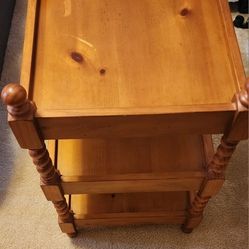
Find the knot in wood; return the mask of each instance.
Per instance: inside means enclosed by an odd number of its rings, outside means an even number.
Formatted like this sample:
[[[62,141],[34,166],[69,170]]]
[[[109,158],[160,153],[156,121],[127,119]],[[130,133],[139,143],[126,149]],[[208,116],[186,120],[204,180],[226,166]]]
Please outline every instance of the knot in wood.
[[[183,8],[180,12],[180,15],[183,16],[187,16],[190,12],[191,11],[187,8]]]
[[[79,63],[80,63],[84,62],[84,58],[80,53],[76,52],[71,52],[71,58],[75,61]]]

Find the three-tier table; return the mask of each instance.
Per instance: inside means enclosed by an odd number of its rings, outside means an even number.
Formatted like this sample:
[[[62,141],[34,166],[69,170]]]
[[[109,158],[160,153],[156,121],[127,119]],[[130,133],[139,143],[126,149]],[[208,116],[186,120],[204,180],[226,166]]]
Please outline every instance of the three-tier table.
[[[53,203],[58,214],[61,230],[71,236],[75,236],[78,229],[89,226],[165,223],[181,224],[183,232],[191,232],[201,221],[204,209],[209,199],[219,191],[224,181],[225,169],[231,156],[239,141],[248,137],[248,95],[249,85],[246,80],[228,6],[227,0],[152,0],[29,0],[28,7],[22,69],[20,84],[9,84],[2,90],[2,100],[7,105],[9,124],[21,147],[28,149],[41,177],[41,187],[47,199]],[[224,134],[216,153],[213,148],[211,134]]]

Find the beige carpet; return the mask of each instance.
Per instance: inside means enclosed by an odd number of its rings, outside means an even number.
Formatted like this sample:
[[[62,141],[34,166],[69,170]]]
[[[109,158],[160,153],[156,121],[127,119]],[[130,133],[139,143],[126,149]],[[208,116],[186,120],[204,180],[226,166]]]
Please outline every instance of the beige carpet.
[[[178,226],[160,225],[126,227],[95,229],[89,229],[81,232],[77,238],[72,240],[60,232],[55,211],[50,203],[46,201],[39,187],[39,177],[26,151],[20,150],[7,125],[5,108],[0,104],[0,249],[13,248],[32,248],[57,248],[116,249],[159,249],[163,248],[172,249],[179,249],[183,248],[190,249],[214,249],[218,248],[227,249],[248,249],[248,167],[248,151],[247,142],[242,142],[235,153],[227,171],[227,180],[220,194],[211,200],[205,212],[205,217],[201,225],[190,235],[183,234]],[[4,70],[2,77],[1,88],[6,82],[19,81],[20,62],[24,27],[26,0],[18,0],[17,4],[6,59]],[[248,74],[248,66],[249,52],[248,48],[249,34],[244,30],[237,30],[245,64]],[[217,145],[218,137],[215,137]]]

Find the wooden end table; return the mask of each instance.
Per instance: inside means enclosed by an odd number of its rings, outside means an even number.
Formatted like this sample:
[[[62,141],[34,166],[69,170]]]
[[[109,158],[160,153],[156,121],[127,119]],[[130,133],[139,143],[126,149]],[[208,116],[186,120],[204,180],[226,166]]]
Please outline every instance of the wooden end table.
[[[7,105],[9,124],[21,147],[27,149],[41,177],[41,186],[47,199],[53,202],[58,214],[61,230],[72,237],[76,235],[77,229],[88,226],[164,223],[182,224],[182,231],[189,233],[200,223],[208,200],[219,191],[224,181],[225,169],[239,141],[248,137],[248,98],[249,82],[244,89],[246,80],[228,6],[227,0],[189,1],[161,0],[148,1],[142,0],[52,0],[30,0],[28,7],[21,84],[9,84],[2,90],[2,100]],[[214,152],[210,134],[224,133],[219,149]],[[47,148],[44,140],[49,140]]]

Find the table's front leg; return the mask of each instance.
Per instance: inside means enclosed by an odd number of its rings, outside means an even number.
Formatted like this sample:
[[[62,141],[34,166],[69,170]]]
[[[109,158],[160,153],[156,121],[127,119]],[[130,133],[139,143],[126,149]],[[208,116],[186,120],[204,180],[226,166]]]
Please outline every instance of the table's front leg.
[[[73,214],[70,210],[68,206],[61,187],[60,180],[60,175],[53,165],[47,149],[45,143],[42,148],[34,150],[29,150],[29,154],[32,158],[38,172],[40,173],[41,187],[47,199],[53,203],[58,215],[58,219],[60,228],[61,228],[62,232],[67,233],[71,237],[75,237],[77,233],[74,225],[74,221]]]
[[[194,228],[199,225],[203,217],[203,212],[210,198],[219,192],[224,182],[225,178],[225,171],[230,159],[234,152],[239,141],[248,138],[248,122],[249,88],[249,81],[248,81],[245,88],[246,90],[235,96],[235,100],[237,105],[237,111],[235,114],[234,119],[231,125],[223,137],[212,160],[208,163],[207,170],[207,176],[202,185],[200,189],[192,200],[191,207],[189,208],[186,220],[182,227],[183,232],[187,233],[191,233]]]
[[[53,202],[54,205],[58,214],[59,222],[62,231],[66,233],[71,237],[76,235],[76,230],[74,224],[74,218],[68,206],[61,187],[60,180],[60,175],[53,165],[44,141],[41,137],[37,125],[36,125],[34,116],[36,108],[34,103],[27,99],[27,94],[25,89],[21,85],[15,84],[9,84],[2,90],[1,96],[3,101],[7,106],[9,124],[13,132],[21,147],[29,150],[29,154],[32,158],[40,175],[41,183],[41,187],[47,199]]]
[[[203,212],[207,204],[211,197],[218,193],[222,186],[224,182],[225,178],[225,170],[233,153],[237,146],[238,142],[229,143],[224,136],[212,160],[208,165],[207,170],[207,177],[204,181],[200,189],[194,198],[188,211],[187,218],[185,223],[182,227],[182,230],[186,233],[190,233],[195,227],[199,225],[203,217]]]

